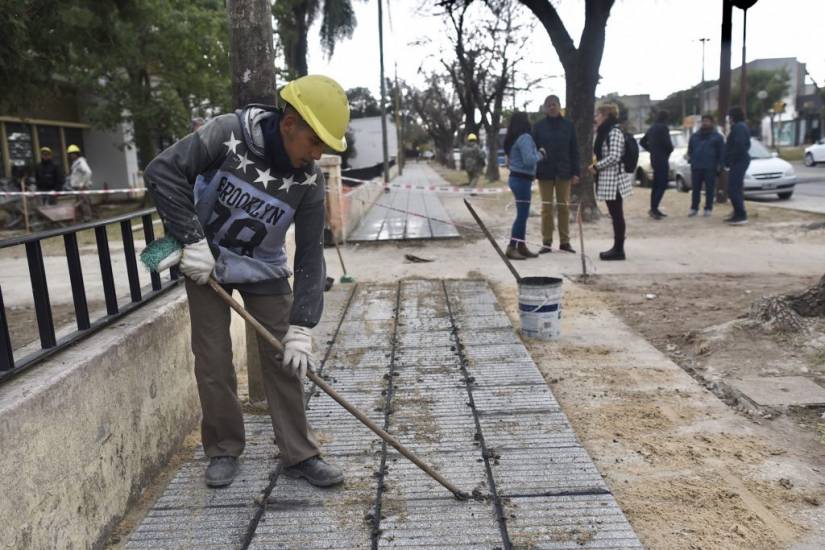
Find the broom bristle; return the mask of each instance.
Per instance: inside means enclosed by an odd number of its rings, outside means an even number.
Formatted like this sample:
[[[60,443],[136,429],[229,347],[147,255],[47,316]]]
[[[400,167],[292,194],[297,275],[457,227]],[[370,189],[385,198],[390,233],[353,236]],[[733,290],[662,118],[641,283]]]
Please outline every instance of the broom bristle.
[[[157,272],[157,268],[160,262],[175,252],[181,249],[180,243],[174,238],[170,236],[167,236],[149,243],[145,249],[140,253],[140,260],[146,268],[153,272]]]

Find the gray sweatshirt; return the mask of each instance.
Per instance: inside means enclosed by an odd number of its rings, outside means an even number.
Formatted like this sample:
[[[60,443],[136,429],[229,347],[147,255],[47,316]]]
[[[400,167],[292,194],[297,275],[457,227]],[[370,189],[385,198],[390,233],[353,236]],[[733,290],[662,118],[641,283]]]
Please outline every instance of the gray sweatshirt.
[[[280,113],[272,109],[253,107],[232,114],[221,115],[165,150],[149,164],[144,173],[144,179],[170,234],[185,245],[206,238],[216,260],[214,275],[217,281],[229,287],[254,294],[288,294],[291,290],[287,279],[291,276],[284,247],[285,235],[290,225],[295,222],[294,301],[289,323],[311,328],[317,324],[323,311],[323,294],[326,274],[323,251],[325,180],[316,162],[301,169],[277,170],[270,161],[269,144],[265,147],[261,124],[271,117],[279,117]]]

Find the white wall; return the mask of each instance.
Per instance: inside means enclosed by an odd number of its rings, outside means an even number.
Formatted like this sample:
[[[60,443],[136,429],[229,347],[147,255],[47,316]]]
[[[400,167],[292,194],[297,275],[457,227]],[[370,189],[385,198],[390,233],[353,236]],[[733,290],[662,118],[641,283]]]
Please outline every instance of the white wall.
[[[122,124],[112,131],[89,129],[83,131],[84,153],[93,173],[94,188],[103,188],[105,182],[109,188],[125,188],[137,186],[138,178],[138,168],[136,148],[130,141],[130,125]]]
[[[350,167],[358,169],[377,165],[383,162],[381,123],[380,117],[369,117],[350,120],[350,129],[354,137],[356,154],[348,160]],[[390,159],[397,158],[398,148],[396,126],[387,115],[387,130],[388,152]]]

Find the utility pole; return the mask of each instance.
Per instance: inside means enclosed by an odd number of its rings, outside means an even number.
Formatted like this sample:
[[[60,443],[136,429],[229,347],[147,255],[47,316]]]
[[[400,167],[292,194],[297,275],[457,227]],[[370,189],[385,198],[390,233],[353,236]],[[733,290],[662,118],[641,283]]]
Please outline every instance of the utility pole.
[[[733,5],[731,0],[722,0],[723,7],[721,37],[720,62],[720,70],[718,100],[719,122],[727,132],[727,121],[726,117],[729,108],[730,98],[731,74],[730,66],[731,58],[732,22],[732,13]]]
[[[400,91],[398,83],[397,66],[397,61],[395,64],[395,119],[397,139],[397,149],[398,153],[397,163],[399,172],[399,176],[403,174],[403,170],[405,158],[403,139],[403,130],[400,115]]]
[[[704,105],[705,72],[705,48],[706,44],[710,39],[705,37],[698,39],[702,44],[702,62],[701,75],[700,96],[699,107],[700,115],[704,115],[705,106]]]
[[[743,23],[742,46],[742,57],[740,77],[740,104],[747,121],[747,75],[746,52],[746,40],[747,18],[747,6],[743,10]]]
[[[380,86],[381,101],[380,105],[382,136],[383,160],[383,177],[385,185],[389,183],[389,171],[388,148],[387,134],[386,113],[386,107],[385,103],[386,93],[384,66],[383,35],[383,17],[382,0],[378,0],[378,18],[379,40],[380,76],[381,81]]]

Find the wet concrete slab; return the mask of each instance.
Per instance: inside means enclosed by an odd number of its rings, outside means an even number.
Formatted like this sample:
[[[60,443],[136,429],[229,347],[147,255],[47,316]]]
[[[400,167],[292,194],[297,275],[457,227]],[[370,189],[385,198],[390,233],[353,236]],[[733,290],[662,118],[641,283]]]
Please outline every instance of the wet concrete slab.
[[[393,188],[378,198],[347,240],[354,242],[398,240],[457,238],[459,234],[437,194],[431,192]]]
[[[281,475],[268,416],[248,416],[249,441],[240,478],[223,492],[205,488],[202,477],[206,461],[201,452],[184,465],[129,540],[127,548],[377,549],[384,548],[447,549],[492,549],[641,548],[639,542],[549,389],[485,281],[419,281],[385,285],[358,285],[325,317],[322,376],[344,397],[455,486],[479,498],[462,502],[339,406],[333,399],[308,384],[306,415],[327,459],[345,471],[345,483],[325,490]],[[272,489],[262,506],[253,499],[267,489]]]

